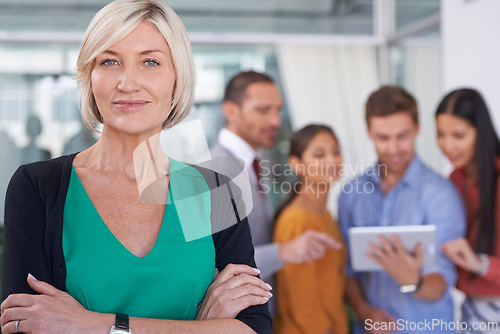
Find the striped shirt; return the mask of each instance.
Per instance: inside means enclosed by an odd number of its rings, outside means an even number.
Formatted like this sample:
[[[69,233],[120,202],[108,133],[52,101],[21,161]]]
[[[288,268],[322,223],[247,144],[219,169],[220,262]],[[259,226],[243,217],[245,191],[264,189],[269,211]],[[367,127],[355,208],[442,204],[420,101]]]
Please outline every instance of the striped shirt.
[[[455,266],[439,249],[444,242],[465,236],[465,210],[461,199],[454,185],[448,180],[435,173],[421,162],[416,155],[401,180],[387,193],[382,193],[380,175],[384,170],[376,166],[368,168],[363,175],[344,185],[339,200],[339,223],[349,250],[348,231],[349,227],[362,226],[424,225],[429,224],[436,225],[437,229],[436,233],[437,249],[435,265],[430,268],[424,268],[421,273],[439,273],[444,277],[448,286],[441,299],[434,301],[428,301],[417,298],[411,294],[401,294],[397,281],[384,271],[354,273],[348,260],[347,275],[356,275],[368,303],[375,307],[383,309],[397,319],[398,331],[393,333],[455,333],[455,330],[446,330],[445,324],[453,322],[453,302],[449,290],[455,285],[457,277]],[[353,333],[364,333],[364,324],[357,323]]]

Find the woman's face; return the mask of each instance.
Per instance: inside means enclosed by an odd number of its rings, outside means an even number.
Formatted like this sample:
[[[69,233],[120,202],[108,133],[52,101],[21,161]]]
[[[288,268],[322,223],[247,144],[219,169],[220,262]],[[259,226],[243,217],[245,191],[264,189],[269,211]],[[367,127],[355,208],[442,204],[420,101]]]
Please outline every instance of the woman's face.
[[[303,180],[306,184],[315,183],[325,183],[329,185],[333,183],[339,179],[342,166],[342,157],[339,146],[336,139],[332,135],[327,132],[322,131],[315,135],[303,152],[296,172],[305,180]]]
[[[474,163],[477,132],[476,128],[468,121],[460,117],[450,114],[444,113],[446,114],[440,114],[436,117],[437,127],[437,142],[442,151],[447,157],[455,168],[464,168]]]
[[[96,57],[91,77],[92,89],[99,110],[104,120],[103,134],[106,130],[135,135],[144,135],[149,136],[160,131],[162,126],[170,111],[172,96],[176,78],[172,60],[170,50],[164,38],[153,24],[143,21],[129,35]]]

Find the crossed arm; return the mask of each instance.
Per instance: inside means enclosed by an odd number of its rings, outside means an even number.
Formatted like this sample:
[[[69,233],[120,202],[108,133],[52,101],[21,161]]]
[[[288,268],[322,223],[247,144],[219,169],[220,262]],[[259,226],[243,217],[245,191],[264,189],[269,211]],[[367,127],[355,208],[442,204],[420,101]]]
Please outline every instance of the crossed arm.
[[[255,333],[252,329],[242,322],[234,319],[239,312],[253,305],[264,304],[272,295],[269,291],[271,287],[255,276],[259,271],[246,265],[228,265],[214,280],[201,304],[198,312],[197,321],[181,321],[157,319],[150,319],[130,317],[130,325],[134,333],[162,333],[166,332],[189,333],[202,331],[206,333],[232,333],[236,331],[243,333]],[[22,294],[12,294],[1,305],[0,325],[3,333],[15,333],[15,322],[19,319],[19,332],[40,333],[107,333],[114,322],[114,314],[106,314],[88,311],[67,293],[56,288],[29,275],[27,281],[30,287],[40,295]]]
[[[41,187],[39,183],[48,178],[33,182],[34,177],[23,167],[17,171],[12,180],[7,193],[5,216],[5,233],[3,283],[3,295],[8,298],[2,303],[0,322],[2,333],[15,333],[15,322],[20,320],[19,325],[19,332],[43,333],[107,333],[114,322],[114,314],[104,314],[88,311],[67,293],[61,290],[64,285],[63,269],[59,264],[59,254],[53,249],[57,243],[58,228],[54,228],[54,219],[58,209],[46,210],[54,204],[49,202],[58,195],[49,193],[59,191],[57,187]],[[134,333],[194,332],[217,333],[232,332],[251,333],[250,324],[258,322],[265,325],[261,328],[271,328],[271,321],[265,304],[270,297],[270,287],[256,277],[259,272],[254,269],[253,254],[248,223],[243,221],[224,231],[213,235],[216,252],[216,267],[223,269],[208,289],[204,299],[199,308],[197,321],[183,321],[135,318],[130,318],[130,325]],[[30,276],[26,282],[25,278],[29,271],[39,279],[39,281]],[[233,250],[235,243],[241,246],[237,253]],[[43,188],[50,196],[41,193],[39,188]],[[249,265],[231,265],[230,263],[246,263]]]

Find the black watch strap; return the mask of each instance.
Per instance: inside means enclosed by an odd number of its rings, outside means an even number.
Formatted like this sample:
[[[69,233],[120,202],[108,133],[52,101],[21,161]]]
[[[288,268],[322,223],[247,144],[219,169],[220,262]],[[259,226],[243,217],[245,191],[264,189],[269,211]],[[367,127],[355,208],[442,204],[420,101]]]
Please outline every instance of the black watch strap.
[[[423,284],[423,275],[420,274],[419,279],[416,285],[416,289],[415,292],[420,290]],[[128,320],[127,323],[128,325]]]
[[[117,313],[116,316],[115,328],[129,331],[129,319],[128,315],[120,313]]]

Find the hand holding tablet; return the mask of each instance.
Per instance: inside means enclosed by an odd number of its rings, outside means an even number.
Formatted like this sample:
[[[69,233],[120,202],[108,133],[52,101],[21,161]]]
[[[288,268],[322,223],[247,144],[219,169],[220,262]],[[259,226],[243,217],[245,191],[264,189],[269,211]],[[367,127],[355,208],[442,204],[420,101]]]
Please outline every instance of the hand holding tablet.
[[[350,256],[352,267],[355,271],[365,271],[386,270],[394,277],[402,276],[400,280],[404,281],[407,279],[401,275],[397,274],[400,266],[415,269],[419,271],[421,267],[429,267],[434,264],[436,253],[436,225],[406,225],[404,226],[385,226],[363,227],[354,227],[349,229],[350,252]],[[408,270],[408,275],[413,276],[411,272],[415,270]],[[399,282],[406,285],[408,282]]]

